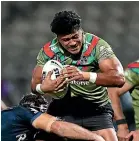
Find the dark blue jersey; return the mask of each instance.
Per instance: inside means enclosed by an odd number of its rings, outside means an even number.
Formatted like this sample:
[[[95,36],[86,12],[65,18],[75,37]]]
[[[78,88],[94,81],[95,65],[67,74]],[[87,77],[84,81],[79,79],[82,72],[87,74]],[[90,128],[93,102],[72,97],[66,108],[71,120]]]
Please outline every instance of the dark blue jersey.
[[[1,112],[1,140],[4,141],[33,141],[34,139],[34,137],[37,131],[32,125],[32,122],[38,117],[42,114],[42,113],[33,108],[29,109],[25,108],[21,106],[17,106],[17,107],[10,108]]]

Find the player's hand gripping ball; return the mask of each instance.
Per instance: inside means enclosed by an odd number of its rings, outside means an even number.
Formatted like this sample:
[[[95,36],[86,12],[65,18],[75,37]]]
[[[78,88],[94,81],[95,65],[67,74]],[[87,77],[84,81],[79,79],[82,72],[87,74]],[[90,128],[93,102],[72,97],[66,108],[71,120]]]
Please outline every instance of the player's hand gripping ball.
[[[43,68],[42,73],[42,78],[44,79],[47,75],[49,71],[52,71],[53,72],[51,76],[51,79],[54,80],[59,76],[60,76],[60,72],[61,72],[63,68],[64,70],[64,66],[59,62],[55,60],[50,60],[47,62],[46,63]],[[65,84],[63,88],[57,91],[54,91],[50,93],[48,93],[51,97],[55,99],[59,99],[63,98],[66,94],[68,89],[68,84]]]

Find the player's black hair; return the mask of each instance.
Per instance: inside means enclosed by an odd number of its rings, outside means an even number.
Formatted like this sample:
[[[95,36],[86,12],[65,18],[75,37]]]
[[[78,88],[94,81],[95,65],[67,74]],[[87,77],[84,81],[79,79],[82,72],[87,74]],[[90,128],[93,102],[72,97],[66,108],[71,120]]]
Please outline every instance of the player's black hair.
[[[48,107],[48,101],[41,95],[37,95],[32,93],[30,94],[24,95],[22,99],[20,101],[19,105],[29,109],[32,108],[36,109],[37,111],[46,112]]]
[[[72,33],[75,30],[79,30],[81,26],[81,20],[80,16],[76,13],[72,11],[63,11],[56,13],[53,20],[50,25],[51,29],[52,32],[58,35],[64,35]]]

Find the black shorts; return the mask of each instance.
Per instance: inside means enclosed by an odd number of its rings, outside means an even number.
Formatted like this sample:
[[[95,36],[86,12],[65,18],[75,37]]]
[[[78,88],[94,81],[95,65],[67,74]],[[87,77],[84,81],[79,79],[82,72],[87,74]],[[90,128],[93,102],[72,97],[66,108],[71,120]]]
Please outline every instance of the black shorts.
[[[91,131],[101,130],[102,129],[113,128],[113,111],[110,103],[107,104],[103,106],[99,106],[98,104],[95,104],[88,100],[84,100],[84,99],[80,97],[77,98],[66,98],[58,100],[54,100],[50,105],[48,109],[48,113],[54,116],[60,117],[65,121],[77,124]]]

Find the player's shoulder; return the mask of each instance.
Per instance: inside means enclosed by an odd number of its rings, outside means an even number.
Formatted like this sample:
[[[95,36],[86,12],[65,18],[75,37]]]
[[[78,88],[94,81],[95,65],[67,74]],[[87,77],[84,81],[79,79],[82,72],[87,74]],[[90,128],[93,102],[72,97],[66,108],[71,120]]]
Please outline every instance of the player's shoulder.
[[[17,107],[19,106],[11,106],[13,107],[9,107],[6,109],[1,111],[1,113],[10,112],[14,111],[19,108]]]
[[[86,32],[85,35],[88,41],[89,40],[93,40],[91,41],[96,40],[97,40],[97,46],[96,44],[97,48],[99,46],[109,46],[109,43],[102,38],[97,35],[94,35],[96,34]]]
[[[125,69],[125,73],[127,74],[127,72],[130,73],[134,73],[139,74],[139,60],[136,60],[136,61],[129,63]]]
[[[105,40],[101,38],[100,37],[97,45],[98,46],[102,46],[109,47],[110,46],[108,42]]]
[[[44,44],[44,45],[41,50],[45,53],[44,54],[51,58],[55,55],[56,50],[57,52],[58,43],[57,38],[55,38],[50,41]]]
[[[18,115],[23,115],[29,110],[27,108],[23,107],[18,105],[18,106],[13,107],[13,112]]]
[[[87,40],[89,42],[96,38],[98,40],[101,38],[96,35],[92,33],[86,32],[84,32],[85,40]]]
[[[132,68],[139,68],[139,60],[135,60],[137,61],[132,62],[127,65],[127,69],[128,67],[129,69]]]
[[[2,119],[6,119],[11,120],[17,119],[18,115],[22,114],[21,113],[25,115],[19,106],[13,106],[15,107],[10,107],[5,110],[4,109],[1,113],[2,117],[5,117]]]
[[[33,113],[34,111],[32,113],[31,109],[18,105],[19,106],[13,107],[12,112],[13,110],[13,112],[17,117],[24,118],[24,115],[28,116],[29,115]],[[38,111],[37,110],[37,112],[38,112]]]

